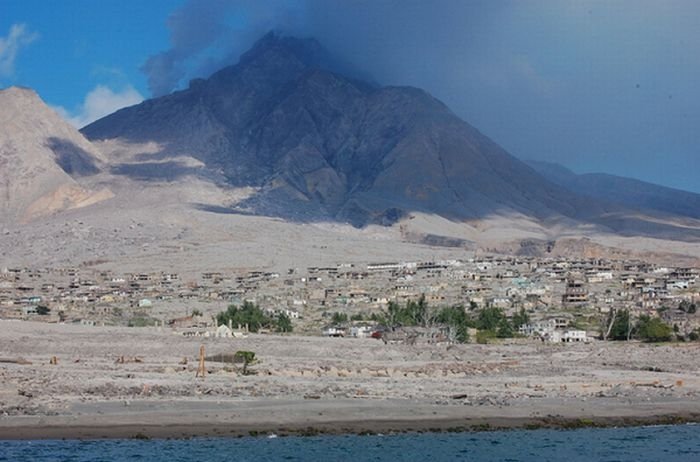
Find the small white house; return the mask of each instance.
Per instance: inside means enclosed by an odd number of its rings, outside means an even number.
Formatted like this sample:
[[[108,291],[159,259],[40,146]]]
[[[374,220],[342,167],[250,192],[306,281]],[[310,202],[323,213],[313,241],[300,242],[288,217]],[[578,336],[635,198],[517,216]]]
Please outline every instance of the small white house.
[[[335,326],[327,326],[323,331],[323,335],[329,337],[344,337],[346,334],[346,329],[345,327]]]
[[[351,336],[357,338],[367,338],[371,336],[374,330],[374,326],[366,325],[351,326],[350,333]]]
[[[233,334],[232,329],[225,325],[221,325],[216,328],[214,335],[217,338],[232,338]]]
[[[588,340],[586,332],[587,331],[581,330],[570,329],[565,331],[564,332],[561,337],[561,341],[566,343],[577,342],[587,342]]]

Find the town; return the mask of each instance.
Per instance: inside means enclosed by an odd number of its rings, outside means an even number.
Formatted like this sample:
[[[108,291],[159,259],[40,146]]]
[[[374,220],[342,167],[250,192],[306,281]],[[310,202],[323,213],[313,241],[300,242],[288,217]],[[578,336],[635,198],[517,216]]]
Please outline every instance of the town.
[[[700,320],[695,307],[700,298],[700,289],[696,284],[700,272],[695,268],[661,266],[641,261],[620,261],[601,259],[549,259],[487,255],[459,260],[407,262],[373,262],[362,265],[341,263],[330,267],[291,268],[283,273],[249,270],[225,272],[207,272],[187,277],[167,272],[119,274],[115,272],[90,268],[3,268],[0,273],[0,314],[1,318],[96,325],[169,326],[190,335],[210,335],[217,326],[216,315],[231,305],[254,303],[271,317],[283,315],[291,320],[297,333],[333,336],[370,337],[376,329],[378,317],[390,303],[403,304],[421,298],[431,307],[459,306],[474,314],[486,308],[498,308],[509,318],[520,312],[526,312],[528,323],[517,326],[519,335],[557,342],[585,341],[605,337],[611,313],[624,312],[629,318],[638,319],[642,316],[659,317],[681,338],[696,338]]]

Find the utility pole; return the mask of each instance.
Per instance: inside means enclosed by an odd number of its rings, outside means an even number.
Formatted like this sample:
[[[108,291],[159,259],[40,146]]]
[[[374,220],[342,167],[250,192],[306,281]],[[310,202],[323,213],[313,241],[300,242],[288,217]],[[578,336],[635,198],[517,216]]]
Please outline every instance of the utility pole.
[[[196,374],[196,378],[202,376],[200,377],[204,378],[206,374],[205,361],[205,346],[201,344],[199,354],[199,363],[198,368]]]

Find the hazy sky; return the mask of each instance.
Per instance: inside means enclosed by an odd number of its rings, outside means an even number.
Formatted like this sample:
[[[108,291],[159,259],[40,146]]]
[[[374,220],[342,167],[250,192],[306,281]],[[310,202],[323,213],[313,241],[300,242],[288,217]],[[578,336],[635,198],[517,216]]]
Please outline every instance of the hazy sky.
[[[285,33],[317,37],[325,46],[384,84],[421,86],[448,104],[456,113],[519,157],[559,162],[579,172],[604,171],[700,192],[700,152],[700,2],[691,0],[570,1],[562,0],[479,1],[459,0],[89,0],[0,0],[0,86],[23,85],[35,88],[45,100],[78,125],[155,94],[171,91],[195,76],[205,76],[225,64],[231,64],[259,35],[273,28]]]

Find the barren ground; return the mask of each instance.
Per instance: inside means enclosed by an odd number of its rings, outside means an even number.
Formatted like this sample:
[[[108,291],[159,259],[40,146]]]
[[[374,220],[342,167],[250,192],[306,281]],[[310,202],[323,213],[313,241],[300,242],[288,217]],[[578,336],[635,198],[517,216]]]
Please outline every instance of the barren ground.
[[[0,437],[95,436],[129,436],[141,431],[159,436],[276,430],[281,431],[312,427],[328,431],[351,431],[424,428],[488,424],[507,425],[548,424],[560,419],[630,423],[623,419],[654,421],[668,417],[695,420],[700,413],[700,364],[698,344],[659,345],[608,343],[551,346],[536,343],[492,345],[386,345],[374,339],[341,339],[314,337],[253,335],[243,339],[185,338],[166,329],[94,327],[0,320],[0,360],[21,358],[32,364],[0,362]],[[209,357],[242,350],[254,351],[260,362],[251,367],[255,375],[242,375],[238,366],[207,360],[207,378],[195,378],[198,350],[203,344]],[[53,355],[59,360],[57,365],[48,364]]]

